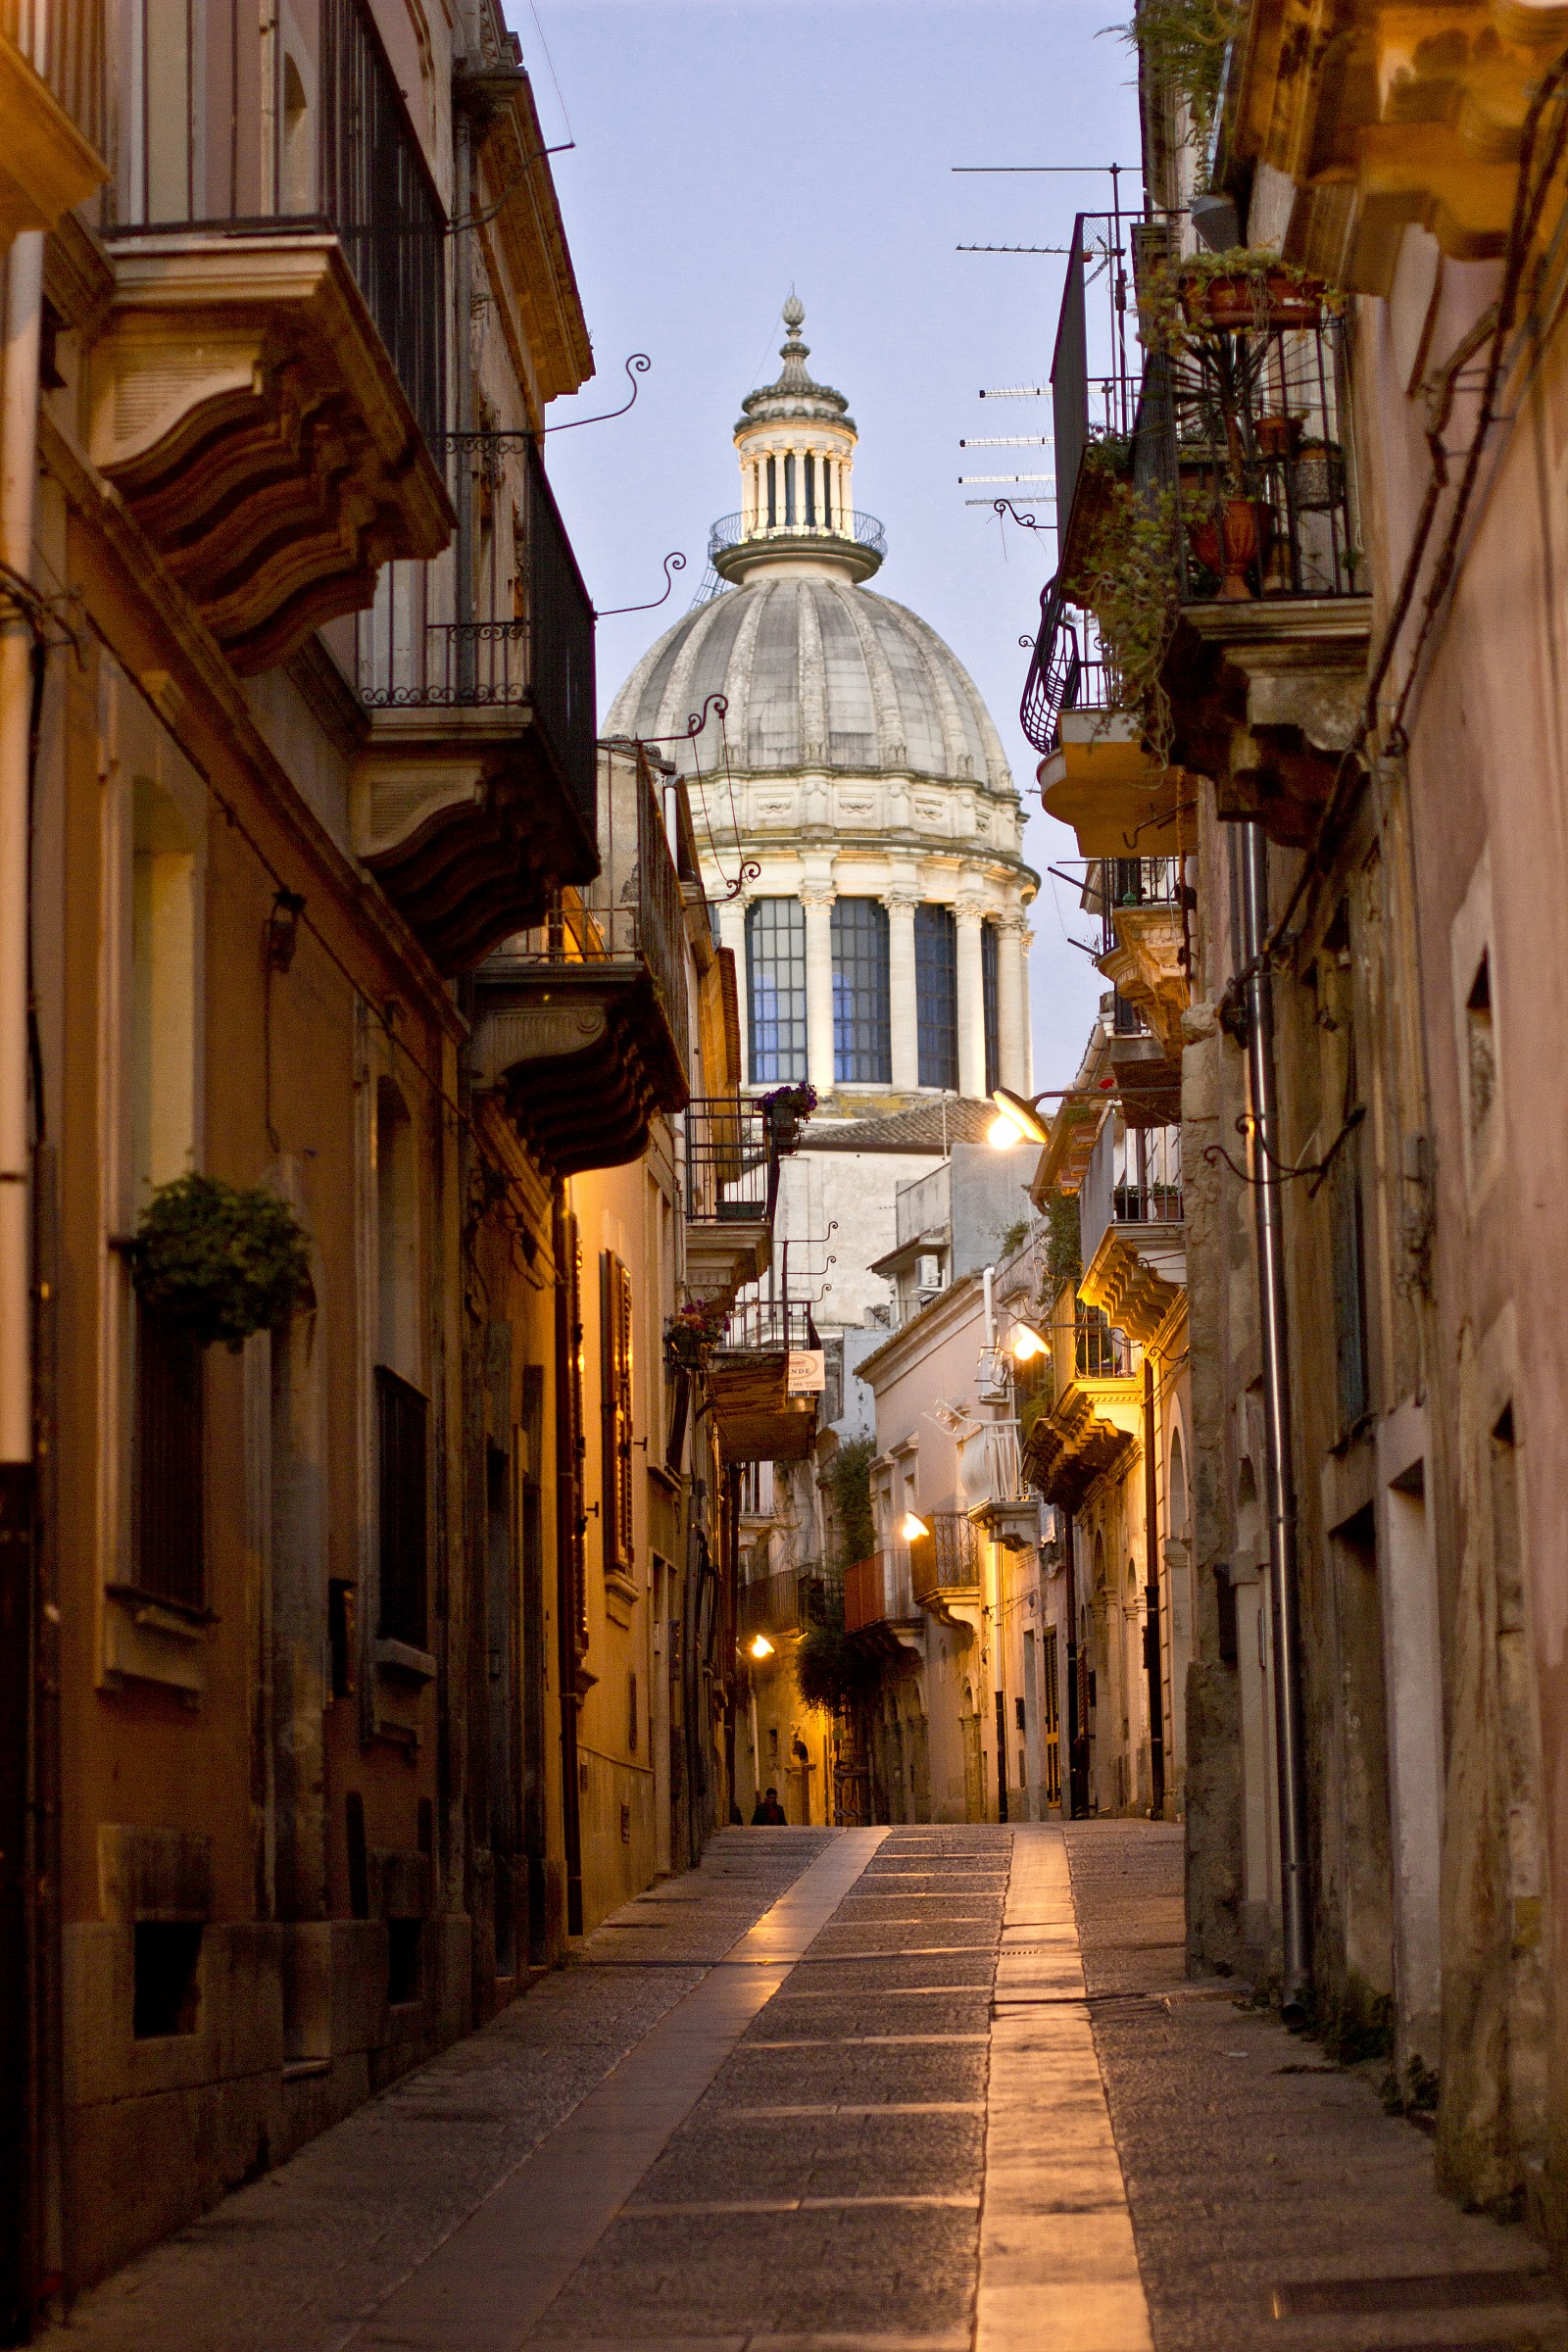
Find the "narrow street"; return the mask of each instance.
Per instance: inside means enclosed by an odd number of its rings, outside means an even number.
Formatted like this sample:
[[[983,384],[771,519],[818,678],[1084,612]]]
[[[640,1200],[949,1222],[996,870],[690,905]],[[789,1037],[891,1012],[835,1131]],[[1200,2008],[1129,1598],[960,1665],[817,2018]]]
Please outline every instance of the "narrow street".
[[[1183,1977],[1179,1828],[1122,1821],[1056,1827],[724,1832],[697,1870],[628,1904],[511,2009],[87,2297],[56,2338],[78,2352],[477,2352],[626,2346],[985,2352],[1026,2342],[1063,2352],[1198,2352],[1265,2343],[1285,2352],[1415,2352],[1450,2346],[1562,2352],[1568,2322],[1538,2249],[1521,2231],[1462,2214],[1433,2189],[1430,2140],[1382,2110],[1375,2084],[1340,2071],[1222,1984]]]

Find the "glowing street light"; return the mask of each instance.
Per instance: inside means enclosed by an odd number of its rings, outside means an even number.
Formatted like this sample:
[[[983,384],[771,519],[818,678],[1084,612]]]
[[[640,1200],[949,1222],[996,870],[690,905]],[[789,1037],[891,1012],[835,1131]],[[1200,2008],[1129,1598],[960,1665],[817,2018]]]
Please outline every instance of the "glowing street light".
[[[906,1515],[901,1525],[900,1531],[901,1539],[907,1543],[911,1543],[929,1536],[930,1530],[926,1522],[910,1510]]]
[[[1008,1111],[1004,1109],[988,1128],[988,1141],[992,1147],[1000,1150],[1008,1149],[1027,1140],[1022,1129]]]
[[[1029,1362],[1047,1353],[1047,1343],[1039,1333],[1026,1324],[1017,1324],[1009,1338],[1009,1348],[1016,1362]]]
[[[774,1654],[774,1645],[765,1635],[759,1633],[753,1639],[749,1645],[749,1654],[760,1663]]]

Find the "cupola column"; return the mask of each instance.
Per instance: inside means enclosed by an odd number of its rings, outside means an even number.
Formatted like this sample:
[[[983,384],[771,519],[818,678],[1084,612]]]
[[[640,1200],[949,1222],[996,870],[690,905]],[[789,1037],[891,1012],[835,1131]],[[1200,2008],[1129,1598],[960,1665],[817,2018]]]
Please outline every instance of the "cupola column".
[[[1012,917],[1002,924],[998,959],[998,1055],[1000,1084],[1026,1095],[1032,1092],[1024,1059],[1025,927],[1020,917]]]
[[[982,948],[982,908],[977,901],[960,901],[956,907],[958,1071],[959,1094],[969,1100],[985,1099],[985,1030]]]
[[[898,1092],[913,1092],[918,1086],[917,980],[914,930],[917,892],[902,889],[888,894],[891,1083]]]
[[[820,1098],[832,1094],[835,1081],[834,992],[831,918],[835,893],[828,887],[802,891],[806,932],[806,978],[808,1079]]]
[[[750,987],[746,941],[746,907],[740,900],[726,897],[720,901],[717,910],[720,943],[734,956],[741,1055],[741,1084],[747,1083],[752,1077],[749,1029],[750,1013]]]

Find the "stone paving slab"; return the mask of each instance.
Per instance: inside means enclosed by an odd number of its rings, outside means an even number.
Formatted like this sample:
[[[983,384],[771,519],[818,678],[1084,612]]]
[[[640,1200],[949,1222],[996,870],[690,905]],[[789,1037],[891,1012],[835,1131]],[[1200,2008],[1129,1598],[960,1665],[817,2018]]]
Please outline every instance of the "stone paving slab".
[[[1318,2045],[1289,2033],[1271,2016],[1239,2006],[1233,1985],[1184,1981],[1181,1829],[1133,1821],[1070,1824],[1065,1833],[1090,2014],[1125,2179],[1157,2352],[1219,2352],[1220,2347],[1268,2347],[1270,2352],[1446,2352],[1462,2345],[1494,2352],[1564,2352],[1568,2323],[1542,2250],[1524,2232],[1461,2211],[1435,2188],[1431,2141],[1407,2121],[1385,2114],[1374,2082],[1327,2064]],[[1390,2307],[1390,2282],[1409,2273],[1460,2281],[1472,2274],[1525,2274],[1530,2302],[1508,2302],[1506,2282],[1483,2286],[1491,2307],[1449,2302],[1439,2284],[1421,2309]],[[1288,2290],[1307,2283],[1333,2289],[1351,2309],[1305,2311]]]

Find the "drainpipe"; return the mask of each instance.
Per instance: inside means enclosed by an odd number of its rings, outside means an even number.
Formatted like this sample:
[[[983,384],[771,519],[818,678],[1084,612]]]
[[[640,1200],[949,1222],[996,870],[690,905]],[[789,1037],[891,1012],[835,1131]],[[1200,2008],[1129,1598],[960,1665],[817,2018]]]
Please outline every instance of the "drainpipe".
[[[1148,1684],[1151,1767],[1151,1818],[1164,1818],[1165,1777],[1162,1690],[1160,1598],[1155,1445],[1155,1385],[1153,1361],[1146,1348],[1144,1359],[1144,1425],[1146,1558],[1146,1593],[1145,1661]]]
[[[1245,990],[1250,1116],[1249,1131],[1250,1179],[1254,1201],[1264,1411],[1281,1868],[1284,2010],[1288,2020],[1304,2016],[1311,1987],[1311,1929],[1307,1876],[1306,1799],[1300,1648],[1298,1570],[1289,1393],[1289,1362],[1271,976],[1260,952],[1268,927],[1268,861],[1266,837],[1257,821],[1239,826],[1243,912],[1241,953],[1249,974]]]
[[[32,639],[26,617],[13,602],[0,603],[0,2142],[17,2152],[0,2196],[0,2340],[28,2341],[37,2293],[42,2216],[35,2201],[45,2187],[45,2150],[52,2034],[46,1991],[54,1976],[51,1953],[38,1947],[53,1922],[39,1912],[42,1854],[34,1800],[51,1776],[36,1737],[38,1617],[34,1552],[33,1360],[28,977]],[[42,232],[18,234],[7,262],[3,386],[0,390],[0,559],[24,580],[31,575],[43,252]],[[40,1973],[45,1990],[45,2017],[39,2017]]]
[[[1079,1690],[1075,1560],[1075,1530],[1072,1512],[1063,1511],[1063,1545],[1066,1610],[1067,1736],[1066,1769],[1062,1782],[1062,1816],[1067,1819],[1078,1818]]]

